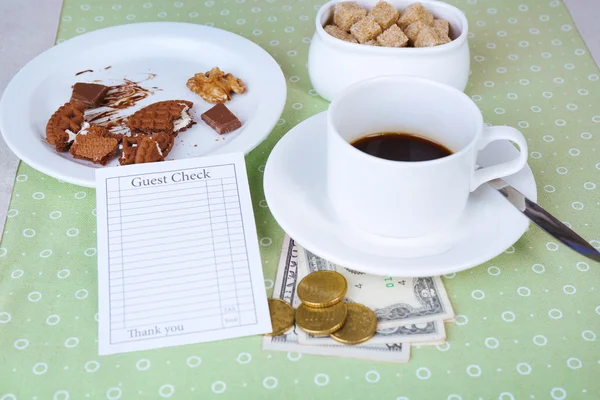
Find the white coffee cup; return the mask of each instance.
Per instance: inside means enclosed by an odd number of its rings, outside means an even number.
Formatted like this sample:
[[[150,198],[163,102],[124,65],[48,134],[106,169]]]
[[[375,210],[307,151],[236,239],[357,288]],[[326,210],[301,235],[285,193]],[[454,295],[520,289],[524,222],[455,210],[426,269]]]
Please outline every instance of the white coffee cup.
[[[480,110],[466,94],[452,87],[426,79],[402,75],[368,79],[349,86],[331,102],[328,112],[327,143],[327,189],[329,198],[341,221],[359,229],[382,236],[402,238],[426,236],[446,227],[456,221],[465,208],[470,193],[487,181],[516,173],[527,163],[527,142],[518,130],[507,126],[485,127]],[[357,149],[349,143],[367,135],[382,132],[404,132],[430,139],[450,149],[454,154],[434,160],[417,162],[393,161],[375,157]],[[509,140],[519,146],[520,156],[508,162],[476,170],[477,152],[495,140]]]

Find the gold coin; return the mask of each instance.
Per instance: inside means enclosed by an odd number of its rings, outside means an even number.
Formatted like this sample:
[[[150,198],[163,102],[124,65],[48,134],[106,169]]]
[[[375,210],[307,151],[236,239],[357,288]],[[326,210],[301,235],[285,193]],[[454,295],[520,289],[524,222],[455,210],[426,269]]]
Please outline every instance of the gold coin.
[[[377,327],[377,318],[375,313],[370,309],[363,305],[355,303],[347,303],[347,316],[345,324],[338,330],[330,335],[333,339],[341,343],[352,345],[362,343],[368,340],[375,334]]]
[[[298,295],[301,301],[308,306],[316,308],[329,307],[342,301],[347,291],[347,283],[344,276],[334,271],[317,271],[308,275],[301,280],[298,286]]]
[[[293,326],[295,318],[295,311],[291,305],[282,300],[274,298],[269,298],[268,301],[270,315],[273,332],[264,334],[267,336],[277,336],[284,333]]]
[[[296,317],[296,322],[298,326],[307,333],[317,336],[325,336],[341,328],[345,321],[347,312],[345,304],[341,302],[330,307],[324,308],[312,308],[302,304],[297,308]]]

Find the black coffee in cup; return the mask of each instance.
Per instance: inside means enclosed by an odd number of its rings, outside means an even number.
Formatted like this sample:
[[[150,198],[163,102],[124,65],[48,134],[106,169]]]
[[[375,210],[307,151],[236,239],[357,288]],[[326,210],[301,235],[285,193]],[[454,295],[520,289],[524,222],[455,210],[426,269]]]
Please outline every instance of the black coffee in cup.
[[[452,151],[440,144],[429,139],[407,133],[397,132],[383,132],[364,136],[351,142],[354,147],[372,156],[388,160],[408,162],[427,161],[442,158],[451,155]]]

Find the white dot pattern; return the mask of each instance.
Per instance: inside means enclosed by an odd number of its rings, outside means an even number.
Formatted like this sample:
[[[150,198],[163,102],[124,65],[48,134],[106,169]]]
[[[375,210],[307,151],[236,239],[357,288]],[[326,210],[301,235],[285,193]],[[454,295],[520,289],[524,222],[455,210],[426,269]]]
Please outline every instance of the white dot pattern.
[[[592,265],[532,225],[521,240],[494,259],[470,271],[445,275],[444,279],[457,313],[456,322],[445,324],[449,340],[443,345],[413,348],[413,360],[406,365],[316,357],[295,352],[261,352],[258,337],[97,358],[97,300],[95,210],[95,191],[54,180],[20,163],[3,239],[0,245],[0,310],[1,350],[8,361],[0,364],[0,375],[7,384],[0,388],[0,399],[173,398],[267,398],[295,392],[309,398],[423,398],[424,383],[429,397],[452,400],[473,399],[569,398],[600,393],[600,381],[595,378],[600,363],[590,346],[598,346],[600,302],[596,300],[600,289]],[[599,73],[563,3],[557,0],[523,1],[449,0],[465,12],[470,24],[471,76],[465,92],[481,110],[488,124],[514,126],[524,133],[530,148],[529,163],[536,178],[540,203],[600,249],[600,237],[593,223],[599,209],[600,145],[598,141]],[[278,1],[266,0],[172,1],[144,0],[113,1],[65,0],[56,42],[62,42],[74,36],[113,25],[153,21],[181,21],[213,26],[238,33],[263,47],[280,63],[288,82],[287,107],[268,139],[246,158],[251,182],[261,182],[267,155],[280,137],[301,121],[328,108],[312,87],[305,67],[319,2],[312,0]],[[251,187],[267,291],[271,293],[283,234],[270,213],[260,184]],[[25,381],[35,381],[35,385],[16,385]]]

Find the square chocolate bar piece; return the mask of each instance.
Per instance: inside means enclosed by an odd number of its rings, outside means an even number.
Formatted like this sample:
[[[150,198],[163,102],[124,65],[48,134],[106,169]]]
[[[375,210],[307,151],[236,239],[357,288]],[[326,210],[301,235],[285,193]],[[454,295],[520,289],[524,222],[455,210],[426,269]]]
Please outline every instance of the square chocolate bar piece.
[[[105,97],[107,93],[109,88],[106,86],[98,84],[78,82],[73,86],[73,90],[72,94],[71,101],[76,101],[83,104],[88,107],[93,108],[97,107],[101,104]]]
[[[224,104],[220,103],[201,115],[202,120],[219,134],[226,134],[241,127],[243,125],[239,120]]]

